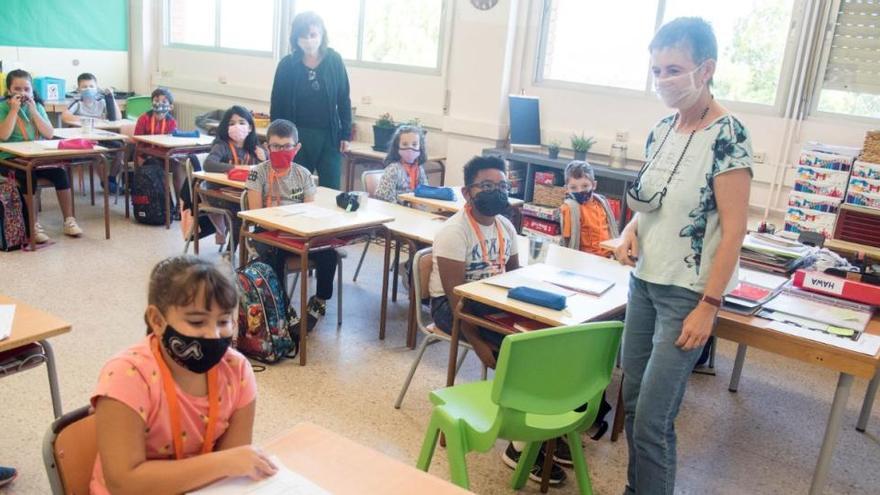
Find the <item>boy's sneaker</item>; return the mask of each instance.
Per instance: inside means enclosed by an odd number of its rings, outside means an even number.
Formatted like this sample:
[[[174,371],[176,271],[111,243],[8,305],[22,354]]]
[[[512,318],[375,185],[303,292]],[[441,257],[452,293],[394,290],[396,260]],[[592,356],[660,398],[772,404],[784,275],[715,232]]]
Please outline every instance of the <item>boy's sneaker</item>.
[[[307,328],[310,333],[317,324],[320,318],[322,318],[326,313],[326,302],[318,299],[316,296],[311,296],[308,302],[306,311],[307,315]]]
[[[554,456],[554,461],[564,467],[572,467],[573,463],[570,448],[566,438],[561,437],[556,439],[556,446]]]
[[[44,229],[41,224],[35,222],[35,242],[38,244],[42,244],[47,242],[51,239],[46,233]]]
[[[17,471],[13,468],[0,466],[0,487],[4,486],[10,483],[16,479],[17,475]]]
[[[78,225],[74,217],[68,217],[64,220],[63,229],[63,233],[68,236],[73,237],[80,237],[83,233],[82,229]]]
[[[510,468],[515,469],[522,453],[521,451],[517,450],[511,441],[501,457],[504,463]],[[540,484],[542,477],[544,458],[544,448],[542,447],[539,451],[538,455],[529,473],[529,479]],[[549,485],[556,486],[562,484],[566,479],[566,474],[562,467],[557,462],[553,462],[551,466],[551,470],[549,478]]]

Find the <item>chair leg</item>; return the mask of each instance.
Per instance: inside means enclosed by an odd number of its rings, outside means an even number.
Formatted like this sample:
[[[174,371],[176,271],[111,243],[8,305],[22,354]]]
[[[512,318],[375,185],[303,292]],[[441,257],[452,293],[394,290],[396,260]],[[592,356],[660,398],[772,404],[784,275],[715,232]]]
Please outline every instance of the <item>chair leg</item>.
[[[412,364],[408,374],[400,391],[397,399],[394,405],[395,409],[400,409],[403,400],[410,385],[415,372],[428,346],[440,340],[430,335],[427,335],[420,346],[416,357]]]
[[[524,486],[533,465],[538,455],[539,451],[542,446],[542,442],[538,441],[539,442],[530,442],[525,445],[514,473],[511,485],[513,489],[518,490]]]
[[[572,460],[574,465],[574,470],[581,494],[588,495],[592,495],[592,487],[590,478],[585,459],[583,448],[581,441],[580,433],[576,431],[571,431],[566,435],[572,456]]]
[[[452,483],[457,485],[465,489],[469,489],[469,480],[465,456],[467,452],[465,449],[465,442],[462,437],[463,433],[459,428],[455,427],[448,430],[450,431],[444,431],[446,442],[446,447],[451,478]]]
[[[481,380],[485,381],[487,378],[487,372],[488,368],[484,364],[482,365],[481,366]]]
[[[420,452],[416,467],[420,470],[427,472],[430,466],[440,432],[436,417],[433,413],[431,419],[427,428],[426,433]]]
[[[455,372],[457,377],[457,375],[468,353],[469,349],[465,347],[462,352],[458,359],[458,363],[457,361],[456,366]]]
[[[357,266],[356,271],[353,277],[353,282],[356,282],[363,263],[368,250],[372,240],[372,238],[368,238],[365,244],[364,249],[362,253]]]
[[[343,308],[343,258],[337,254],[337,330],[341,327],[343,319],[342,306]]]

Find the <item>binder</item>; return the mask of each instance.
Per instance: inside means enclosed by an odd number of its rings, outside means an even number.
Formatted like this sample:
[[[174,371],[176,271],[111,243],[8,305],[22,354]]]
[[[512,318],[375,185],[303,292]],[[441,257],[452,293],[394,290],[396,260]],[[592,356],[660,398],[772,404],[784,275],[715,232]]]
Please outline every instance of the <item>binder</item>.
[[[880,305],[880,286],[879,286],[813,271],[797,270],[794,275],[793,282],[795,286],[807,290],[840,298],[875,306]]]

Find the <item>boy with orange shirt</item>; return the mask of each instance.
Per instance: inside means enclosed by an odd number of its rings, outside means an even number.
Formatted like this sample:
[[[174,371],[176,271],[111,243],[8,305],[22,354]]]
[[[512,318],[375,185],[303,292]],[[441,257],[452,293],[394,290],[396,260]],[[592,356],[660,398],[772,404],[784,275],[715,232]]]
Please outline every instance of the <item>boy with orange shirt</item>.
[[[565,173],[566,188],[567,192],[564,204],[560,206],[562,222],[562,234],[565,241],[564,245],[570,248],[606,257],[612,252],[599,246],[601,242],[618,236],[617,227],[613,214],[606,199],[595,192],[597,184],[593,170],[589,163],[582,161],[572,161],[566,166]]]

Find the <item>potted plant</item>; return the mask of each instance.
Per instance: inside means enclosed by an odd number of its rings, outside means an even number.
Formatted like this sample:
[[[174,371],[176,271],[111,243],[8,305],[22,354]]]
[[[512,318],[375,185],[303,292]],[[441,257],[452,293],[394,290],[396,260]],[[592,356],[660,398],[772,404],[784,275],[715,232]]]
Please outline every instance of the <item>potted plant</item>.
[[[386,151],[396,128],[396,124],[392,116],[388,113],[383,113],[376,121],[373,126],[374,142],[373,149],[377,151]]]
[[[561,144],[558,140],[552,140],[547,147],[548,153],[549,158],[554,159],[558,158],[559,153]]]
[[[584,137],[583,133],[579,136],[574,133],[571,137],[571,144],[574,151],[574,160],[585,160],[587,153],[596,141],[593,137]]]

